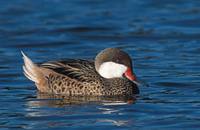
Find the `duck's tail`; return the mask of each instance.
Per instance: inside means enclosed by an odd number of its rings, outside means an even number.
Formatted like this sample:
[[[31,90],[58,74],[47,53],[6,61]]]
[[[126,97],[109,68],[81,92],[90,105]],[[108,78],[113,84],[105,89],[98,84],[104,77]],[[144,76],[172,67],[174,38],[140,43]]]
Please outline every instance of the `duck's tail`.
[[[29,79],[37,84],[39,84],[40,80],[40,76],[42,75],[38,66],[39,65],[34,64],[30,58],[28,58],[21,50],[21,52],[23,56],[24,63],[23,67],[24,75]]]
[[[21,52],[23,56],[24,63],[23,67],[24,75],[29,79],[34,82],[35,82],[36,85],[38,90],[42,92],[48,92],[47,85],[48,87],[47,79],[45,77],[49,74],[49,70],[45,70],[45,69],[32,62],[33,61],[29,58],[21,51]]]

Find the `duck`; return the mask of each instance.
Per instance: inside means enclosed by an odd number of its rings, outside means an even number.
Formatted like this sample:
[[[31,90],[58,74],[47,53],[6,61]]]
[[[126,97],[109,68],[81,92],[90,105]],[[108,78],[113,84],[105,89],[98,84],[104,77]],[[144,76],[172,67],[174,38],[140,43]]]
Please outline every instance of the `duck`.
[[[76,59],[69,59],[53,61],[49,61],[42,63],[34,63],[23,51],[22,54],[24,63],[22,67],[23,67],[23,72],[26,77],[30,80],[34,82],[36,87],[39,92],[44,93],[63,95],[72,96],[128,96],[132,95],[139,94],[139,90],[136,76],[133,72],[132,61],[130,56],[124,51],[118,48],[106,48],[97,54],[94,60]]]

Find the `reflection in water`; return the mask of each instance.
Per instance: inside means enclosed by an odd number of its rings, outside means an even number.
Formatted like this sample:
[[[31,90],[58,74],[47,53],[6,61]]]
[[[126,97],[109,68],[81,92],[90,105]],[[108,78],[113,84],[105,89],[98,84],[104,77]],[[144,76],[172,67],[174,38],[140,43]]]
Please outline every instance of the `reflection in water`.
[[[120,105],[131,104],[135,102],[136,101],[136,97],[135,96],[129,97],[116,96],[112,97],[98,96],[68,96],[64,95],[46,94],[38,92],[37,95],[37,100],[33,101],[28,101],[28,106],[31,107],[42,107],[46,106],[57,107],[62,107],[66,105],[73,105],[88,104],[93,103],[107,105]]]
[[[104,124],[111,123],[112,125],[121,126],[126,125],[130,122],[127,120],[115,120],[107,119],[103,119],[101,120],[97,120],[99,124],[100,123],[106,123]]]
[[[47,128],[51,127],[72,126],[77,126],[78,123],[80,127],[86,125],[84,124],[91,125],[103,125],[101,124],[120,127],[125,126],[130,123],[130,119],[122,118],[122,119],[118,117],[123,116],[124,112],[123,113],[123,109],[119,108],[125,105],[131,105],[129,100],[133,100],[132,101],[131,103],[135,103],[136,99],[136,97],[102,97],[98,96],[86,97],[75,96],[71,97],[62,95],[55,95],[41,93],[37,92],[37,98],[34,100],[27,101],[26,110],[27,111],[26,116],[27,120],[31,120],[32,122],[32,126],[34,127],[38,127],[34,125],[40,125],[38,124],[34,124],[34,121],[48,122],[41,126]],[[94,110],[95,107],[95,112]]]

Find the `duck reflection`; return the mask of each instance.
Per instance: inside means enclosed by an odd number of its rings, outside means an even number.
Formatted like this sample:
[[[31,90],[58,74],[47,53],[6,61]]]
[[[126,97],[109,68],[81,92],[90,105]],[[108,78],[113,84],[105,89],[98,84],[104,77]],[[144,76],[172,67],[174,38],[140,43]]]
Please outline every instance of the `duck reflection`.
[[[66,105],[91,104],[100,104],[108,106],[109,105],[118,105],[131,104],[135,103],[136,99],[136,96],[122,97],[122,96],[102,96],[68,96],[64,95],[46,94],[38,92],[37,94],[37,98],[36,100],[32,100],[28,102],[28,106],[31,107],[43,107],[47,106],[56,107],[62,107]]]
[[[74,96],[56,95],[40,93],[38,92],[36,98],[32,98],[31,100],[27,101],[27,107],[26,109],[27,113],[26,118],[30,120],[44,120],[48,122],[44,126],[45,128],[61,126],[75,126],[79,125],[79,126],[87,124],[90,125],[99,125],[106,124],[104,125],[122,126],[126,126],[131,125],[132,121],[129,117],[125,116],[126,112],[123,105],[132,104],[136,102],[136,98],[135,96],[129,97],[125,97],[117,96],[113,97],[87,96]],[[35,125],[33,122],[33,126]]]

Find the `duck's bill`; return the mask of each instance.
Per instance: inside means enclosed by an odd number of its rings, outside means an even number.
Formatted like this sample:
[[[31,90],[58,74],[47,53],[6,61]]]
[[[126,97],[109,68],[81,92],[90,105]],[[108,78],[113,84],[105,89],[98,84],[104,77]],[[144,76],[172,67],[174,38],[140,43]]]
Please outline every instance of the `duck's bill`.
[[[135,74],[133,73],[131,68],[128,68],[124,74],[125,77],[132,81],[136,81],[137,79]]]
[[[130,68],[128,68],[124,74],[124,78],[125,77],[130,80],[138,86],[142,85],[138,82],[138,81],[135,74],[134,74]]]

